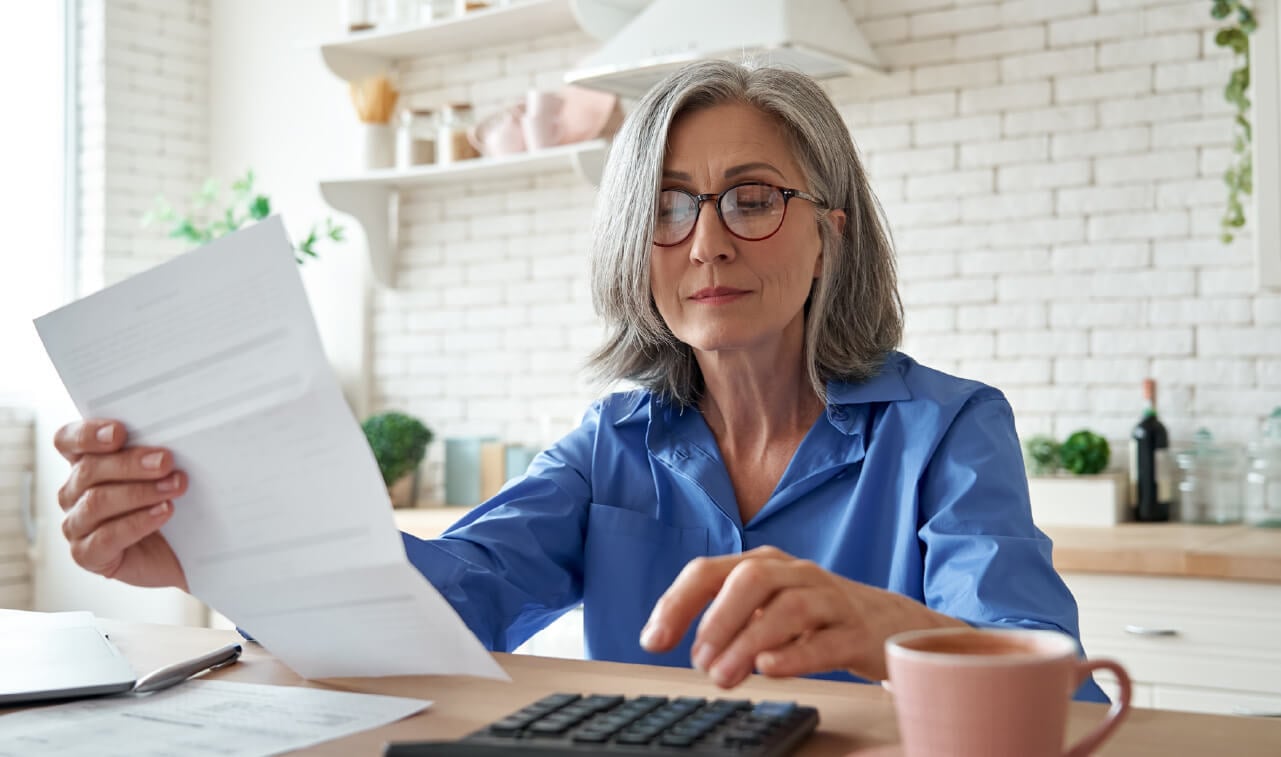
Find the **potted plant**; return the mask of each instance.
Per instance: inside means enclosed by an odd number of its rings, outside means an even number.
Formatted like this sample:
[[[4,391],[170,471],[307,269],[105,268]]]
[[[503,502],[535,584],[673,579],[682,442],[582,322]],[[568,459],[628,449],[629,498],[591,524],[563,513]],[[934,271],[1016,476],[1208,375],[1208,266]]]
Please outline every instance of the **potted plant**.
[[[220,191],[217,180],[210,178],[194,196],[187,211],[180,214],[163,198],[157,198],[153,208],[144,215],[141,222],[144,227],[158,222],[170,225],[169,237],[183,240],[200,246],[238,229],[247,223],[255,223],[268,217],[273,212],[269,196],[254,191],[254,172],[249,169],[244,177],[233,182],[229,198],[222,204],[219,199]],[[323,238],[333,242],[344,242],[345,229],[326,217],[323,229],[318,225],[313,225],[307,237],[295,246],[295,257],[299,264],[318,256],[314,246]]]
[[[362,428],[373,452],[394,507],[416,507],[420,465],[425,456],[426,448],[433,438],[433,432],[418,419],[401,412],[389,411],[371,416],[362,423]]]
[[[1088,526],[1109,526],[1127,520],[1127,476],[1123,471],[1106,471],[1111,457],[1110,446],[1105,438],[1087,429],[1073,432],[1061,444],[1048,435],[1033,436],[1024,443],[1024,448],[1033,518],[1037,525]]]

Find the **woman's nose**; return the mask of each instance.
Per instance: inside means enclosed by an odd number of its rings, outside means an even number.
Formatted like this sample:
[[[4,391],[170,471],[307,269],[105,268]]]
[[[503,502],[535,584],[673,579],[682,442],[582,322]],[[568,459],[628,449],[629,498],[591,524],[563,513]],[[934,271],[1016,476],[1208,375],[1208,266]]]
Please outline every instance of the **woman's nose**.
[[[725,227],[718,214],[713,200],[707,200],[696,220],[695,227],[691,235],[690,262],[704,264],[714,261],[727,262],[733,260],[736,254],[734,247],[734,238]]]

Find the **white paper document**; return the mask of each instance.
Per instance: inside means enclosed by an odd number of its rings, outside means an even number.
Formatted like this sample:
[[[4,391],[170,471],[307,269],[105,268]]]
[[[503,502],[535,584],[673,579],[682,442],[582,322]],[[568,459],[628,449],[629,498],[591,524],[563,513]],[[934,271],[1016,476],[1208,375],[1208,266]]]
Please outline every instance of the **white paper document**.
[[[293,750],[390,723],[426,709],[432,702],[418,699],[281,686],[217,681],[192,681],[152,694],[100,698],[13,713],[0,717],[0,757],[199,757],[203,755],[222,757],[255,757]]]
[[[39,318],[36,328],[69,394],[84,417],[120,419],[127,426],[130,443],[169,447],[190,481],[163,533],[182,563],[191,592],[237,624],[303,677],[464,674],[506,679],[506,675],[444,599],[408,561],[377,464],[327,362],[283,224],[274,217],[213,242]]]

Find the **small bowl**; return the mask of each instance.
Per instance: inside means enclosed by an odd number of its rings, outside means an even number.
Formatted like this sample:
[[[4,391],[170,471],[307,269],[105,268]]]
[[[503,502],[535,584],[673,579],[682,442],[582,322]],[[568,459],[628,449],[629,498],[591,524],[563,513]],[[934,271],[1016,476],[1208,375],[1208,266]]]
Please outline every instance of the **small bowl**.
[[[563,101],[560,112],[560,131],[558,144],[568,144],[600,138],[611,138],[622,125],[623,113],[617,95],[576,86],[566,86],[559,93]]]

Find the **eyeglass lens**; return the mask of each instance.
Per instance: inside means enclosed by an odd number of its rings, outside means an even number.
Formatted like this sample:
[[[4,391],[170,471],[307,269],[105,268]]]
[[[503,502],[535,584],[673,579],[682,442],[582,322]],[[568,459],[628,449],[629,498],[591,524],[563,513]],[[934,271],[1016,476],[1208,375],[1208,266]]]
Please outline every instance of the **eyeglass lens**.
[[[717,198],[719,214],[727,229],[737,237],[750,241],[761,240],[774,234],[781,225],[785,214],[786,200],[779,188],[763,184],[742,184],[729,189]],[[674,245],[684,241],[692,232],[700,212],[701,203],[692,195],[680,190],[665,190],[659,193],[659,203],[654,232],[654,243],[661,245]]]

